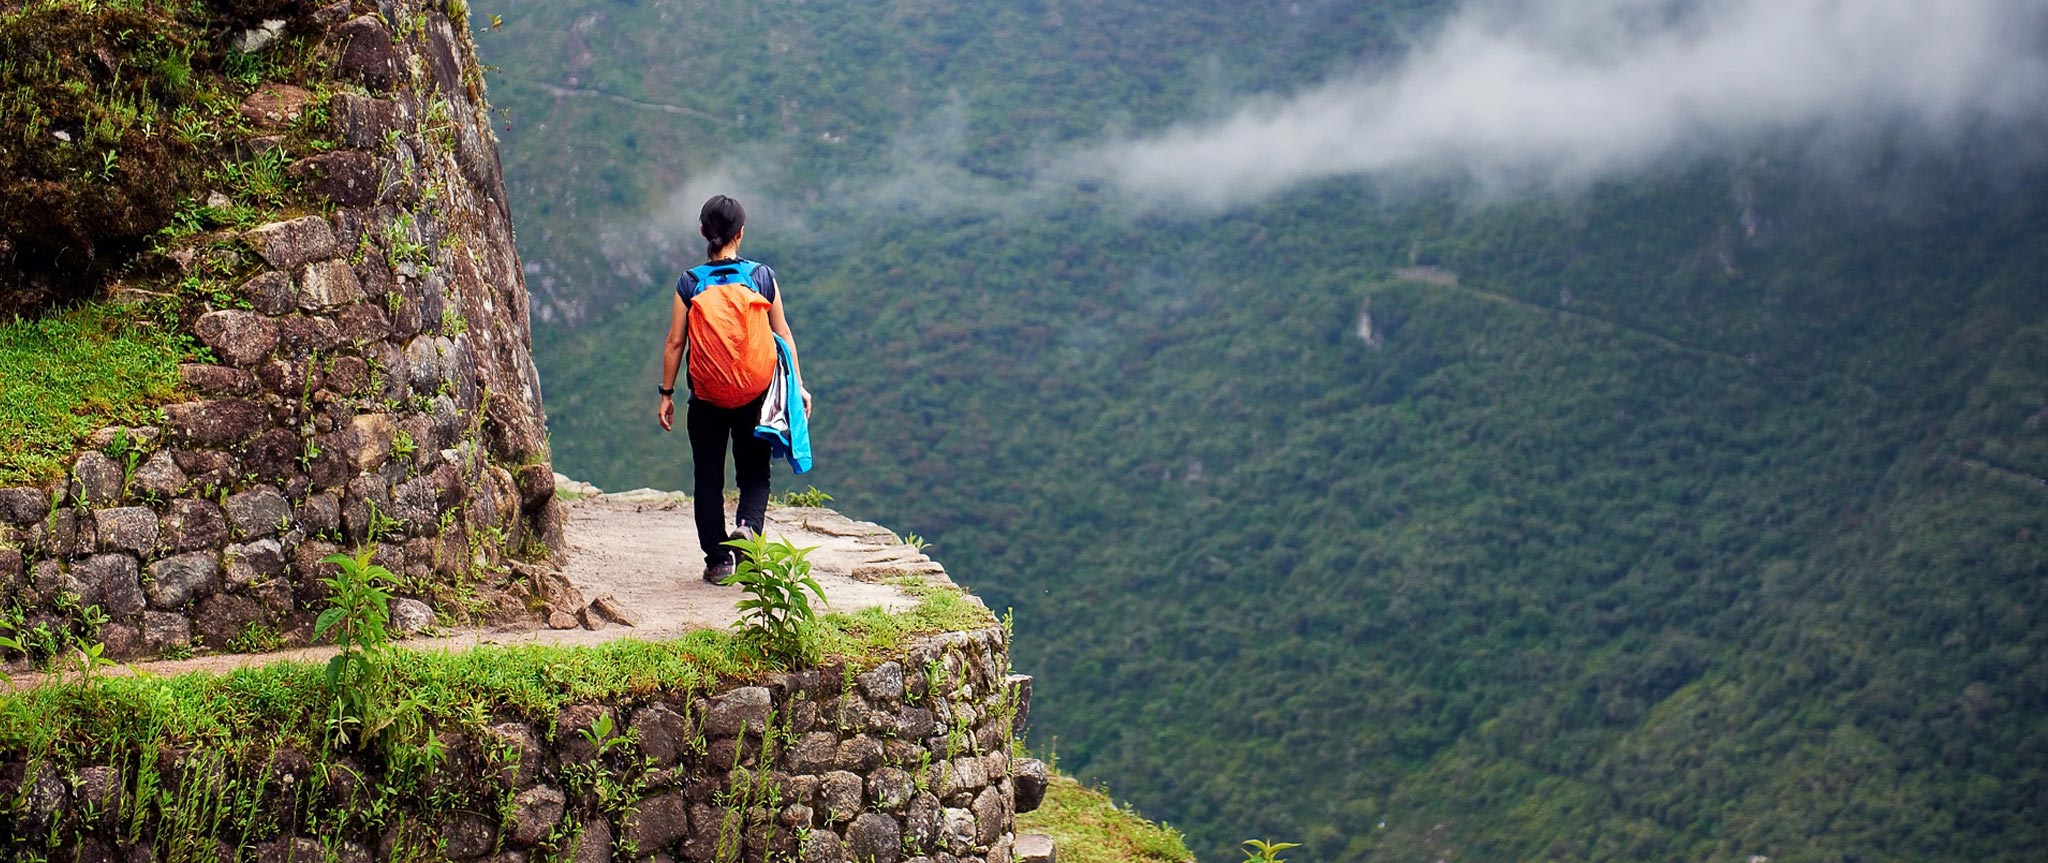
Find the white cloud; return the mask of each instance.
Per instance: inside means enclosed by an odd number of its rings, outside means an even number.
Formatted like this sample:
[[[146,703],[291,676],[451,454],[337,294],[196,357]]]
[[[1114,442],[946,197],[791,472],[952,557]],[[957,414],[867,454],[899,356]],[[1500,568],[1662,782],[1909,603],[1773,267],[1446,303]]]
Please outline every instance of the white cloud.
[[[1306,181],[1335,177],[1467,177],[1494,191],[1566,188],[1755,143],[1784,132],[1851,142],[1884,133],[1936,144],[2048,112],[2048,4],[2040,0],[1704,0],[1682,4],[1660,0],[1472,2],[1388,71],[1340,76],[1292,96],[1256,98],[1218,121],[1176,126],[1155,135],[1091,148],[1080,162],[1083,174],[1113,183],[1142,201],[1160,205],[1222,207],[1259,200]]]

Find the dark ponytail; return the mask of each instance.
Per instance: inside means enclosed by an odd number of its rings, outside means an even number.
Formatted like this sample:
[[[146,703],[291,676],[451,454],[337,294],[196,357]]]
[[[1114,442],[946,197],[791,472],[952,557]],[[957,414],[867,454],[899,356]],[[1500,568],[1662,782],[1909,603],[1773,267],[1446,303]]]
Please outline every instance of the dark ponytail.
[[[738,201],[721,193],[712,197],[704,204],[700,212],[700,231],[707,242],[707,258],[716,255],[719,250],[731,244],[738,236],[746,221],[745,211]]]

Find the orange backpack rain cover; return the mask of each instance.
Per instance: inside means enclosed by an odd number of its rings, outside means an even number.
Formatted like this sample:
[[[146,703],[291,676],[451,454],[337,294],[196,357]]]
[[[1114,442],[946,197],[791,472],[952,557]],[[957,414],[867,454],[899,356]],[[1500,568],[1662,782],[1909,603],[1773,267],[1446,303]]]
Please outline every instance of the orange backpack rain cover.
[[[762,395],[771,383],[777,358],[768,316],[772,303],[752,285],[753,262],[741,262],[737,265],[705,266],[692,271],[698,278],[690,298],[688,321],[688,373],[692,396],[719,407],[732,408],[744,406]]]

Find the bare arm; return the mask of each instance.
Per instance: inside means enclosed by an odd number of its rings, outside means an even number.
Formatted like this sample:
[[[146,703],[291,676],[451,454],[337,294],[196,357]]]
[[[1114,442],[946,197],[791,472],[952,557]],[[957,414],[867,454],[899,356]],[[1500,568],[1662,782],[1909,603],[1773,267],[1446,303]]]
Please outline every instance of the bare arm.
[[[661,386],[665,389],[673,389],[679,372],[687,340],[687,330],[688,306],[679,294],[673,298],[671,323],[664,344]],[[664,432],[672,429],[674,409],[673,396],[665,395],[661,397],[657,418]]]

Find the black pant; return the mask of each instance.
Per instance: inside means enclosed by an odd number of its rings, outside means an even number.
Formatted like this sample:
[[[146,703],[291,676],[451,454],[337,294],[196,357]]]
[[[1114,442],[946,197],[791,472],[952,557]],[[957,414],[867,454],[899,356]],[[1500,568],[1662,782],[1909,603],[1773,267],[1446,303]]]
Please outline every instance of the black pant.
[[[728,538],[723,515],[723,500],[727,440],[731,441],[736,480],[740,493],[736,521],[759,534],[764,530],[766,506],[770,491],[770,445],[753,434],[760,420],[762,398],[738,408],[723,408],[693,399],[687,403],[686,427],[693,454],[695,523],[708,566],[731,560],[733,550],[722,545]]]

